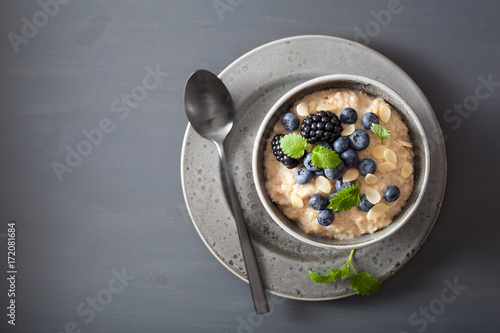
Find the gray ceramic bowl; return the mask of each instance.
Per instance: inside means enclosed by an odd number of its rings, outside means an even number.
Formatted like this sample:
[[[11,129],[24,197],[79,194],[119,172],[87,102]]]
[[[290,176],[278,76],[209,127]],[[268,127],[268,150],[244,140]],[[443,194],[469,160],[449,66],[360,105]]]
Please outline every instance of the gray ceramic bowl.
[[[315,246],[340,250],[349,250],[364,247],[380,241],[392,235],[408,221],[416,210],[422,199],[429,177],[429,149],[425,132],[416,114],[406,102],[395,92],[384,84],[365,77],[354,75],[335,74],[320,77],[310,80],[292,89],[276,102],[263,121],[256,136],[253,152],[252,161],[253,177],[260,200],[269,214],[280,227],[299,240]],[[296,101],[311,93],[332,88],[339,88],[355,90],[360,90],[371,96],[383,98],[387,102],[396,110],[408,127],[415,155],[414,162],[414,189],[406,204],[400,213],[389,226],[374,233],[362,235],[356,238],[346,240],[334,239],[306,234],[292,221],[287,218],[271,200],[264,186],[265,177],[264,176],[263,159],[266,142],[276,121],[293,106]]]

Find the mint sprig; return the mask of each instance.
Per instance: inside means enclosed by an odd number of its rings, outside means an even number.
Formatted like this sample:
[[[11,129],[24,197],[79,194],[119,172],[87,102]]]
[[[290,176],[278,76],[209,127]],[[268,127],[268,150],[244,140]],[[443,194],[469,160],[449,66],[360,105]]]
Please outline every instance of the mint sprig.
[[[339,269],[334,269],[330,271],[332,273],[325,275],[317,274],[310,270],[309,275],[312,280],[317,283],[329,283],[341,278],[343,279],[348,278],[352,289],[359,295],[370,295],[376,292],[382,286],[382,281],[374,277],[367,272],[357,273],[352,263],[352,260],[355,250],[352,250],[348,259]]]
[[[359,295],[369,295],[375,292],[379,289],[383,282],[374,277],[370,274],[366,272],[361,273],[356,273],[351,276],[350,280],[350,284],[353,290]]]
[[[307,145],[307,140],[303,137],[295,133],[291,133],[284,136],[279,140],[280,146],[284,153],[289,156],[293,158],[299,158],[304,155],[304,151]]]
[[[380,138],[381,142],[382,143],[384,139],[390,138],[390,130],[386,127],[385,126],[374,123],[372,123],[370,129],[370,130]]]
[[[313,165],[319,168],[326,169],[336,168],[341,162],[341,161],[338,155],[334,150],[324,146],[318,145],[313,148],[313,154],[311,157],[311,161]]]
[[[345,188],[339,192],[335,195],[333,197],[330,201],[328,208],[334,211],[345,211],[350,209],[360,204],[361,200],[360,199],[360,190],[358,185],[352,185],[346,188]]]

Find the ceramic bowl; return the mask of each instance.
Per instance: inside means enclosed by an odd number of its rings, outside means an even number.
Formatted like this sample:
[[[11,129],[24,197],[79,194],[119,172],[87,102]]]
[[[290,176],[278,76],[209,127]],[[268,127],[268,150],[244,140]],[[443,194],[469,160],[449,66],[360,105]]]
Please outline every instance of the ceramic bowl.
[[[410,219],[422,200],[429,177],[430,162],[430,154],[425,132],[416,114],[404,99],[394,91],[385,85],[372,79],[355,75],[334,74],[316,78],[303,83],[292,89],[279,99],[268,112],[257,133],[255,140],[252,157],[252,168],[255,185],[260,200],[268,213],[281,228],[297,239],[308,244],[315,246],[340,250],[348,250],[368,246],[394,235]],[[338,89],[360,90],[373,97],[379,97],[385,100],[400,115],[407,126],[415,155],[414,160],[414,186],[413,191],[402,210],[394,219],[392,224],[371,234],[365,234],[352,239],[336,239],[306,234],[294,222],[287,218],[270,198],[265,188],[265,178],[263,164],[263,159],[266,143],[274,125],[284,113],[288,112],[295,102],[312,93],[333,88]]]

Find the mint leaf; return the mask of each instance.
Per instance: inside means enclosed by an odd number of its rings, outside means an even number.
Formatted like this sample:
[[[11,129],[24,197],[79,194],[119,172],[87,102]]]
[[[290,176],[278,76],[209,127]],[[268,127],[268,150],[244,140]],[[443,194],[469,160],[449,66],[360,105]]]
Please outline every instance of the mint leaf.
[[[309,275],[312,280],[317,283],[329,283],[341,277],[341,270],[339,269],[334,269],[336,270],[331,270],[331,273],[326,275],[317,274],[312,271],[309,271]]]
[[[341,161],[338,155],[334,150],[324,146],[318,145],[313,149],[313,154],[311,157],[311,161],[314,166],[324,169],[329,169],[337,167],[341,162]]]
[[[352,263],[352,260],[355,250],[351,250],[349,257],[345,263],[338,269],[331,270],[331,273],[327,275],[319,275],[309,270],[309,276],[314,282],[321,283],[328,283],[340,278],[344,279],[350,277],[349,281],[352,289],[359,295],[369,295],[375,293],[382,286],[382,281],[374,277],[367,272],[357,273]]]
[[[349,265],[346,265],[345,267],[341,269],[341,278],[343,278],[344,279],[349,277],[352,273]]]
[[[350,284],[353,290],[359,295],[369,295],[375,293],[379,289],[383,282],[366,272],[362,273],[353,274],[350,279]]]
[[[373,123],[372,122],[370,129],[370,130],[380,138],[381,142],[382,143],[384,139],[389,138],[390,138],[390,130],[386,127],[385,126]]]
[[[352,185],[339,192],[335,195],[333,197],[330,201],[328,208],[334,211],[345,211],[350,209],[358,205],[361,201],[359,196],[361,191],[357,185]]]
[[[286,135],[279,140],[280,146],[284,153],[289,156],[293,158],[299,158],[304,155],[304,151],[307,145],[307,140],[303,137],[297,134],[291,133]]]

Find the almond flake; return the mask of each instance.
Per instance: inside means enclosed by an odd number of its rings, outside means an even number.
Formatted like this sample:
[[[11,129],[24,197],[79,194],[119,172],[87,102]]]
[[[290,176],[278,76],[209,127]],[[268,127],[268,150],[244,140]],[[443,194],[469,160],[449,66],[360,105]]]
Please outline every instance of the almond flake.
[[[379,171],[383,173],[385,172],[389,172],[395,170],[396,170],[397,166],[393,163],[389,162],[384,162],[377,165],[377,171]]]
[[[373,220],[379,217],[380,217],[389,210],[390,207],[389,206],[382,203],[378,203],[368,211],[367,218],[369,220]]]
[[[365,177],[365,183],[369,185],[373,185],[377,183],[378,179],[374,174],[368,173]]]
[[[384,157],[387,162],[390,162],[394,164],[397,164],[397,157],[393,150],[389,149],[388,149],[384,151]]]
[[[344,174],[342,178],[343,182],[349,182],[353,181],[359,177],[359,170],[356,168],[349,168]]]
[[[397,139],[399,140],[397,140],[402,146],[411,148],[413,147],[412,143],[411,143],[401,140]]]
[[[390,108],[386,105],[383,105],[379,111],[379,116],[381,120],[385,123],[387,123],[389,120],[391,116],[391,112]]]
[[[379,192],[375,189],[369,186],[367,186],[365,190],[365,193],[366,197],[370,203],[375,204],[379,203],[380,199],[381,201],[381,196]]]
[[[319,111],[331,111],[336,109],[338,107],[335,104],[325,103],[318,106],[317,106],[316,110]]]
[[[330,193],[331,191],[331,184],[329,180],[325,177],[324,176],[320,176],[316,178],[315,183],[317,187],[321,192],[326,193]]]
[[[374,157],[378,159],[384,159],[384,153],[388,148],[387,146],[383,145],[378,145],[374,147],[373,147],[371,152],[373,156]]]
[[[293,206],[293,207],[298,208],[302,208],[304,204],[303,201],[303,200],[298,194],[294,192],[291,197],[291,202]]]
[[[302,102],[298,104],[296,108],[298,116],[308,116],[309,114],[307,103],[303,102]]]
[[[352,134],[355,130],[355,125],[353,124],[349,124],[351,125],[346,126],[342,132],[341,133],[342,136],[348,136]]]
[[[402,166],[401,172],[401,176],[405,179],[407,179],[413,172],[413,166],[409,161],[405,161]]]

